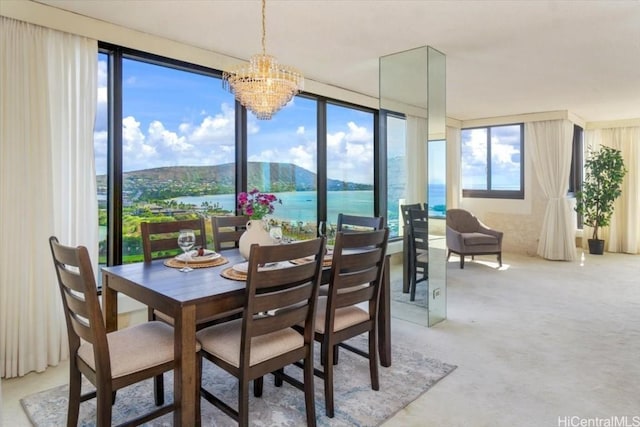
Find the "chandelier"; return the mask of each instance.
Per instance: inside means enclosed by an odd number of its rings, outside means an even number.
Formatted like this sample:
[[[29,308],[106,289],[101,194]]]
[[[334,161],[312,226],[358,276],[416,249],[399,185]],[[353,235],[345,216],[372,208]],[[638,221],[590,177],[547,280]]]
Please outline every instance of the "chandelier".
[[[258,119],[267,120],[284,106],[298,93],[303,89],[304,77],[297,69],[284,65],[280,65],[275,57],[266,54],[266,43],[265,16],[266,0],[262,0],[262,53],[254,55],[250,58],[249,64],[243,64],[223,73],[223,88],[234,94],[237,100],[245,107],[254,113]]]

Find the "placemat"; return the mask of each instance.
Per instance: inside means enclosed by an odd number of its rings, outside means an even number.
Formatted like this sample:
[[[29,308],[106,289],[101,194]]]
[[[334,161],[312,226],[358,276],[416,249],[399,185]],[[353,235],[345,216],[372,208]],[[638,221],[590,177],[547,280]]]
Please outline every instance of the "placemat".
[[[233,267],[228,267],[221,271],[221,276],[228,279],[240,281],[246,281],[247,279],[247,274],[238,271],[233,269]]]
[[[298,265],[308,263],[313,261],[313,259],[309,258],[298,258],[300,259],[296,259],[289,261],[292,263]],[[323,267],[331,267],[332,263],[332,257],[325,257],[323,260]]]
[[[196,269],[197,268],[206,268],[213,267],[221,265],[228,263],[228,259],[222,256],[211,260],[198,262],[199,261],[190,261],[187,263],[189,267]],[[181,268],[185,266],[185,262],[178,260],[174,258],[169,258],[164,261],[164,265],[173,268]]]

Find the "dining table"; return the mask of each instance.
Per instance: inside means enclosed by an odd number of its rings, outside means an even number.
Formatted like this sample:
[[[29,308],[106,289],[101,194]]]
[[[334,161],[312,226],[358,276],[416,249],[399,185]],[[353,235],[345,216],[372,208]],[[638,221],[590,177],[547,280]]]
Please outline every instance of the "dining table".
[[[222,259],[214,266],[194,269],[187,274],[167,265],[166,260],[160,259],[152,261],[102,267],[102,297],[104,321],[107,332],[117,331],[118,327],[118,294],[122,293],[147,306],[160,311],[174,318],[174,352],[176,364],[174,370],[174,400],[175,404],[174,426],[192,426],[201,424],[196,418],[195,403],[197,391],[198,366],[196,352],[196,324],[203,319],[244,306],[246,282],[223,275],[231,267],[245,261],[237,249],[229,249],[221,252]],[[385,367],[391,366],[389,259],[387,255],[381,289],[378,318],[378,348],[380,364]],[[331,266],[323,266],[322,283],[328,283],[331,275]]]

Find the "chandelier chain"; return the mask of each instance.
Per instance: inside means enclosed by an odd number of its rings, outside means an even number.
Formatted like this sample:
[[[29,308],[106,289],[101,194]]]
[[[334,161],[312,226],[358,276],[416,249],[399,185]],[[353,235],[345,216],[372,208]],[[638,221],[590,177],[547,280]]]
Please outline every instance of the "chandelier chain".
[[[263,55],[266,55],[266,0],[262,0],[262,51]]]

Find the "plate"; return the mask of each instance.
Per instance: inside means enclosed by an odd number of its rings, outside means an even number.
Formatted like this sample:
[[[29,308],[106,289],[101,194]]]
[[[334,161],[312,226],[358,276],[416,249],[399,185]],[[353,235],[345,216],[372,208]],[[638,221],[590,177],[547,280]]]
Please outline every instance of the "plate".
[[[284,263],[271,263],[259,268],[260,271],[268,270],[272,270],[276,269],[289,267],[289,264],[285,262]],[[249,263],[248,261],[236,264],[232,268],[236,271],[244,274],[248,274],[248,269]]]
[[[184,261],[191,262],[205,262],[213,260],[218,258],[222,255],[214,251],[205,249],[204,251],[204,255],[200,256],[197,255],[198,251],[197,250],[193,250],[189,252],[189,256],[186,256],[186,254],[181,254],[175,257],[179,261],[186,262]]]

